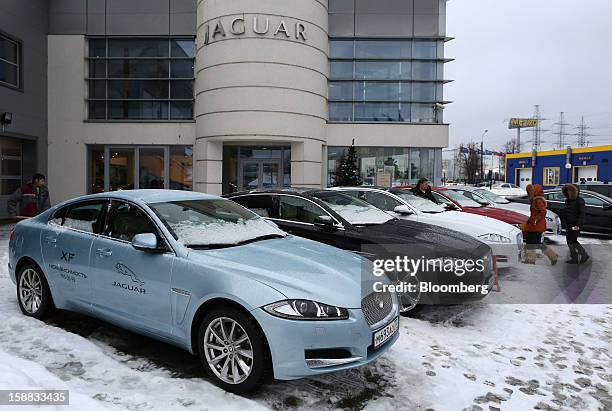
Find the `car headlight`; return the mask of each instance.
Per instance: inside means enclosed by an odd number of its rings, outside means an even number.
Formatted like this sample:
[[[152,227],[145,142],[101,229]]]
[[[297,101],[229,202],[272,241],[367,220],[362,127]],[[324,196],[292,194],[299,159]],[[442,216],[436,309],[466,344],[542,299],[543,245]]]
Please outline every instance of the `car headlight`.
[[[348,309],[337,307],[308,300],[285,300],[264,306],[263,309],[270,314],[282,318],[298,320],[344,320],[349,318]]]
[[[499,234],[493,233],[489,233],[478,236],[478,238],[484,241],[490,242],[501,243],[511,243],[511,242],[510,238],[504,236]]]

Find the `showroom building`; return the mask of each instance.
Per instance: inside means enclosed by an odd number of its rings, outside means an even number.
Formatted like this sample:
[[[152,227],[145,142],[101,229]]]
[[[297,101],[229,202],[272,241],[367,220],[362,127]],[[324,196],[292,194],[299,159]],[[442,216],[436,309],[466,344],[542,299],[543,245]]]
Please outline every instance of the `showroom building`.
[[[28,179],[34,169],[47,173],[53,202],[86,193],[129,188],[191,189],[217,194],[256,188],[287,187],[321,187],[335,184],[340,164],[352,143],[356,148],[364,184],[409,184],[424,176],[438,183],[441,178],[441,149],[448,145],[448,125],[443,122],[445,44],[445,0],[302,0],[298,2],[278,0],[52,0],[43,3],[33,0],[2,2],[0,42],[13,45],[18,58],[0,54],[0,113],[12,113],[13,121],[2,131],[0,143],[4,171],[4,143],[20,145],[20,175],[10,173],[11,183]],[[11,85],[3,65],[13,62],[25,80]],[[7,194],[16,186],[3,183],[2,194]]]

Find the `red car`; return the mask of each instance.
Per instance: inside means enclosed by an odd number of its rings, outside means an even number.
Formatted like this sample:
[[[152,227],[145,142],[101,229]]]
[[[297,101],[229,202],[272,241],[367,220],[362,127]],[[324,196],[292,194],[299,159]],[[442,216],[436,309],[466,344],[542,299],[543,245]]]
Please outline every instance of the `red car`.
[[[473,214],[481,215],[502,221],[518,227],[521,224],[526,222],[528,217],[520,213],[508,210],[488,206],[477,202],[455,191],[442,187],[432,187],[432,194],[440,204],[446,204],[448,208],[453,208],[457,210]],[[397,188],[412,188],[415,186],[405,186]]]

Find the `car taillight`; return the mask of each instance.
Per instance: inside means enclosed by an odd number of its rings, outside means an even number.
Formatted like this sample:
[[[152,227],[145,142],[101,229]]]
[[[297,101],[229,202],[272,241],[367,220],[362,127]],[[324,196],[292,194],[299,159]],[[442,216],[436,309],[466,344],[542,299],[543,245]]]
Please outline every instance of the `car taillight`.
[[[9,236],[10,241],[13,241],[15,238],[15,227],[13,227],[10,232],[10,238]]]

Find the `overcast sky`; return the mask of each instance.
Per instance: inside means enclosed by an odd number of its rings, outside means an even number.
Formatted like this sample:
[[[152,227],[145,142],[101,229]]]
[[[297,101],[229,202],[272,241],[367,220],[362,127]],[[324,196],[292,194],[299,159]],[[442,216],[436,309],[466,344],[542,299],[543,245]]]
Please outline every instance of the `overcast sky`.
[[[517,116],[526,117],[533,114],[535,104],[539,104],[544,117],[551,120],[543,123],[543,128],[552,130],[543,134],[543,149],[552,149],[558,137],[551,133],[559,131],[553,123],[558,122],[559,112],[566,111],[566,122],[571,123],[567,130],[573,134],[582,114],[594,135],[588,138],[594,145],[612,144],[612,42],[610,36],[612,29],[612,0],[450,0],[447,4],[447,35],[456,39],[446,44],[445,56],[456,60],[445,65],[445,77],[455,81],[445,86],[445,100],[453,101],[445,110],[445,121],[450,123],[450,148],[464,142],[479,141],[484,129],[490,130],[485,138],[485,148],[498,149],[508,140],[516,135],[516,131],[507,129],[508,118]],[[525,129],[522,133],[523,151],[531,149],[532,132]],[[575,145],[576,136],[568,136],[565,143]]]

